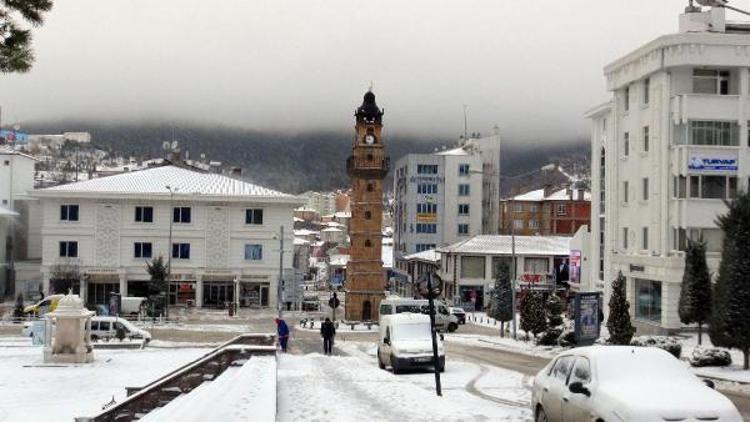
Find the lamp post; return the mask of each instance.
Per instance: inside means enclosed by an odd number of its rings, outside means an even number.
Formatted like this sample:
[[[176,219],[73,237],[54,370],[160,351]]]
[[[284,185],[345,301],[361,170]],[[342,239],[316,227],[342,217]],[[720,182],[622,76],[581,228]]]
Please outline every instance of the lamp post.
[[[173,246],[172,241],[173,231],[174,213],[173,200],[174,194],[180,189],[177,187],[172,188],[169,184],[164,187],[170,192],[170,213],[173,214],[169,216],[169,225],[168,248],[167,279],[165,297],[165,311],[164,309],[165,316],[168,320],[169,294],[171,283],[171,275],[172,267],[171,267],[173,251]]]
[[[284,226],[281,224],[280,229],[278,236],[280,244],[279,248],[279,272],[277,284],[277,305],[278,317],[281,318],[282,316],[282,285],[284,281],[283,278],[283,264],[284,242]]]

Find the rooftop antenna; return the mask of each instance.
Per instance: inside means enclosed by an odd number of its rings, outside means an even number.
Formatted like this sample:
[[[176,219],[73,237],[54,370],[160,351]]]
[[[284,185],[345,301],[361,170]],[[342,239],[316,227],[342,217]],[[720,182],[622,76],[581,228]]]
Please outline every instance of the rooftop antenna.
[[[373,82],[371,79],[370,84],[368,90],[370,92],[374,91],[373,90]]]
[[[467,114],[467,105],[465,104],[463,105],[464,121],[464,140],[468,139],[467,138],[467,129],[468,125]]]

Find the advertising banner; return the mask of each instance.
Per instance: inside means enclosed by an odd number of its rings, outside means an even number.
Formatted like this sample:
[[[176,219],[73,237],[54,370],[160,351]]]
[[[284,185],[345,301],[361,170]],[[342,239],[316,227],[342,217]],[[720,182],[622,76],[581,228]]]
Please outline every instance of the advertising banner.
[[[28,135],[25,133],[12,130],[0,130],[0,141],[2,141],[10,144],[25,145],[28,143]]]
[[[728,152],[701,152],[699,153],[692,153],[688,162],[688,170],[696,172],[705,171],[710,171],[714,172],[719,171],[738,171],[738,159],[736,153]]]
[[[580,250],[571,250],[569,262],[569,283],[581,283],[580,273],[581,275],[581,256],[582,254]]]
[[[431,213],[420,213],[416,214],[416,222],[419,223],[435,223],[437,220],[437,214]]]
[[[577,345],[591,345],[598,338],[601,324],[600,317],[600,292],[587,292],[585,293],[579,293],[575,295],[574,304],[574,330]]]

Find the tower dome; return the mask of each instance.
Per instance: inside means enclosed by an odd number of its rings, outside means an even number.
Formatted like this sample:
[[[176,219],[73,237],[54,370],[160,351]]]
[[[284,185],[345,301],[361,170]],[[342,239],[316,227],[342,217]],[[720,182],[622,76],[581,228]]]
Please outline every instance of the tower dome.
[[[379,109],[376,103],[375,95],[372,91],[368,90],[364,95],[362,104],[356,111],[355,115],[358,119],[362,119],[368,122],[378,122],[383,114],[383,110]]]

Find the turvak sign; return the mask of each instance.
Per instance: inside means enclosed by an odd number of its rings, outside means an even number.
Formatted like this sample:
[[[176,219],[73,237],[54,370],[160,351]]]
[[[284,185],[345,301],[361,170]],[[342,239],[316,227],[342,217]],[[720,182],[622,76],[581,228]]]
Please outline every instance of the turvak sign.
[[[738,171],[738,161],[736,156],[718,156],[718,154],[712,154],[711,156],[697,155],[692,155],[688,163],[688,170],[701,171]]]

